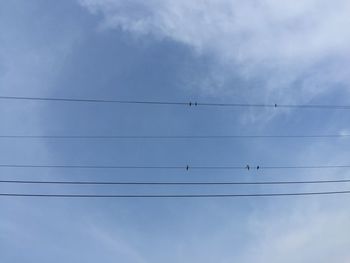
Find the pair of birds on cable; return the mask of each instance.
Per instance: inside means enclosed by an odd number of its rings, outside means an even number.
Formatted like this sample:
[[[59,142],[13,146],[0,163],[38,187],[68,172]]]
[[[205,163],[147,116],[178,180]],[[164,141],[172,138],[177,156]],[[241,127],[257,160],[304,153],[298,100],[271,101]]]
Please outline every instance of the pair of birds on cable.
[[[254,168],[249,165],[246,165],[245,169],[246,168],[248,170],[252,169]],[[256,170],[259,170],[260,168],[259,164],[258,166],[254,167]]]
[[[245,168],[246,169],[249,171],[250,170],[256,168],[254,169],[259,170],[260,168],[260,166],[259,165],[255,167],[251,167],[251,166],[247,164]],[[185,167],[187,171],[190,169],[189,165],[188,165]]]

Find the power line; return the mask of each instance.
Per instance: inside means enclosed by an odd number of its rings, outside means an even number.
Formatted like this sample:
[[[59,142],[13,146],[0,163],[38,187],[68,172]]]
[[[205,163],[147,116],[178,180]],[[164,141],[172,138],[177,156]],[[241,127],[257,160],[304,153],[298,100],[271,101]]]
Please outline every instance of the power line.
[[[0,196],[5,197],[25,197],[58,198],[227,198],[250,197],[266,197],[301,196],[308,196],[327,195],[331,195],[350,194],[350,190],[348,191],[339,191],[317,192],[312,192],[274,193],[265,193],[243,194],[184,194],[162,195],[113,195],[115,194],[108,195],[86,194],[34,194],[12,193],[0,193]]]
[[[337,138],[350,137],[350,134],[328,134],[320,135],[313,134],[309,135],[0,135],[0,138],[7,139],[119,139],[147,139],[151,140],[160,139],[249,139],[260,138],[264,139],[273,138],[297,138]]]
[[[316,184],[339,183],[346,183],[350,182],[350,179],[345,179],[341,180],[325,180],[303,181],[277,181],[245,182],[129,182],[122,182],[100,181],[49,181],[27,180],[0,180],[0,183],[21,184],[41,184],[76,185],[273,185],[296,184]]]
[[[73,102],[94,103],[104,103],[125,104],[140,104],[161,105],[188,105],[191,103],[183,102],[159,101],[149,101],[127,100],[120,100],[98,99],[88,99],[66,98],[62,98],[34,97],[29,97],[9,96],[0,96],[0,99],[5,100],[21,100],[42,101],[46,101],[67,102]]]
[[[127,166],[91,165],[43,165],[21,164],[0,164],[0,168],[50,168],[73,169],[151,169],[174,170],[235,170],[252,170],[275,169],[329,169],[346,168],[350,168],[350,165],[316,165],[294,166],[253,166],[249,165],[243,166],[192,166],[188,165],[180,166],[145,166],[131,165]]]
[[[350,110],[350,105],[333,105],[311,104],[280,104],[274,103],[270,104],[260,103],[262,104],[248,103],[212,103],[192,101],[187,102],[181,101],[160,101],[156,100],[152,101],[138,100],[121,100],[99,99],[68,98],[41,97],[34,97],[12,96],[0,96],[0,99],[5,100],[19,100],[42,101],[69,102],[92,103],[102,103],[125,104],[133,104],[156,105],[162,105],[193,106],[223,107],[250,108],[282,108],[305,109],[333,109]]]
[[[43,165],[11,164],[0,164],[0,168],[53,168],[76,169],[162,169],[167,170],[171,169],[178,170],[183,170],[198,169],[202,170],[207,169],[247,169],[243,166],[232,166],[228,167],[220,166],[222,167],[216,166],[181,166],[126,166],[111,166],[105,165],[107,166],[99,165]]]
[[[261,166],[258,168],[254,167],[252,168],[259,169],[329,169],[346,168],[350,168],[350,165],[317,165],[313,166]]]

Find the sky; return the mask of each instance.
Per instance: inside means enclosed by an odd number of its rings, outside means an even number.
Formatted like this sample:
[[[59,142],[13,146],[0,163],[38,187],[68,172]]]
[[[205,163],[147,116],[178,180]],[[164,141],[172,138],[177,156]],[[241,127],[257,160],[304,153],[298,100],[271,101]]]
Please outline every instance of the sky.
[[[258,103],[323,104],[350,105],[350,56],[349,1],[306,0],[297,2],[290,0],[246,0],[161,0],[75,0],[47,1],[2,0],[0,6],[0,96],[9,96],[95,98],[100,99]],[[138,262],[221,262],[349,262],[350,195],[329,196],[204,199],[56,199],[0,197],[0,262]],[[97,104],[0,100],[0,135],[190,135],[273,134],[350,134],[350,117],[345,110],[325,110],[225,108]],[[348,138],[188,140],[108,140],[10,139],[0,138],[0,164],[194,166],[252,166],[347,165],[350,143]],[[0,180],[203,181],[227,181],[310,180],[347,179],[350,175],[347,169],[301,170],[220,171],[52,169],[7,168],[1,167]],[[0,192],[80,194],[147,194],[254,193],[350,190],[348,184],[268,186],[87,186],[15,185],[0,183]]]

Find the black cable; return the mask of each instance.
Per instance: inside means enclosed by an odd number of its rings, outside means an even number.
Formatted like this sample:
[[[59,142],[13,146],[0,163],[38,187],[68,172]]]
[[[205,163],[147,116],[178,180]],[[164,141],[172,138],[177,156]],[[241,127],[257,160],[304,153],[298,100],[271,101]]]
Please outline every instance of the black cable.
[[[164,101],[154,101],[132,100],[121,100],[99,99],[89,99],[67,98],[39,97],[8,96],[7,96],[0,96],[0,99],[5,100],[20,100],[43,101],[70,102],[98,103],[103,103],[126,104],[137,104],[160,105],[168,105],[191,106],[203,106],[226,107],[244,107],[267,108],[283,108],[306,109],[337,109],[350,110],[350,105],[328,105],[298,104],[275,104],[277,103],[269,104],[263,104],[241,103],[216,103],[194,102]]]
[[[0,164],[0,168],[50,168],[73,169],[152,169],[175,170],[236,170],[252,170],[275,169],[329,169],[346,168],[350,168],[350,165],[325,165],[303,166],[249,166],[251,165],[243,166],[188,166],[190,165],[184,166],[139,166],[135,165],[129,166],[114,166],[92,165],[42,165],[20,164]]]
[[[350,168],[350,165],[317,165],[315,166],[260,166],[259,169],[329,169],[346,168]],[[256,170],[256,167],[252,167],[255,168]]]
[[[310,192],[288,193],[264,193],[258,194],[260,193],[254,194],[185,194],[163,195],[113,195],[115,194],[107,195],[85,194],[33,194],[11,193],[0,193],[0,196],[5,197],[37,197],[60,198],[226,198],[249,197],[266,197],[299,196],[306,196],[327,195],[350,194],[350,190],[348,191],[340,191],[318,192]]]
[[[350,179],[344,179],[342,180],[326,180],[304,181],[275,181],[253,182],[122,182],[100,181],[48,181],[26,180],[0,180],[0,183],[21,184],[51,184],[74,185],[272,185],[295,184],[315,184],[338,183],[346,183],[350,182]]]
[[[133,136],[127,135],[0,135],[0,138],[19,139],[151,139],[149,140],[158,139],[237,139],[244,138],[242,139],[261,138],[333,138],[350,137],[350,134],[327,134],[325,135],[131,135]]]
[[[98,99],[87,99],[65,98],[59,98],[37,97],[31,97],[9,96],[0,96],[0,99],[5,100],[21,100],[42,101],[46,101],[67,102],[76,102],[97,103],[105,103],[126,104],[143,104],[164,105],[188,105],[190,104],[186,102],[182,102],[160,101],[148,101],[126,100],[120,100]]]
[[[186,166],[112,166],[92,165],[32,165],[12,164],[0,164],[0,168],[52,168],[73,169],[186,169]]]

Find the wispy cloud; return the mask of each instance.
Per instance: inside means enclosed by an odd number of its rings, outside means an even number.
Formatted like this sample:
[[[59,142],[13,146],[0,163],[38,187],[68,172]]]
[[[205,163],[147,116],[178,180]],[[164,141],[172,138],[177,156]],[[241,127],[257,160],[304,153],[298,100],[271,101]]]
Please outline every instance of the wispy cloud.
[[[272,96],[287,100],[293,100],[297,99],[306,100],[323,93],[335,87],[347,87],[349,82],[350,38],[349,22],[350,3],[345,0],[328,1],[318,0],[310,0],[299,2],[288,0],[284,1],[272,0],[256,1],[216,0],[196,1],[180,0],[174,1],[170,0],[162,1],[154,0],[145,2],[137,0],[128,1],[116,0],[80,0],[80,3],[94,13],[102,13],[104,17],[103,28],[120,28],[138,35],[150,35],[160,38],[168,38],[192,47],[198,54],[209,54],[219,61],[216,65],[224,66],[226,70],[215,71],[215,78],[225,79],[229,83],[231,74],[236,74],[242,81],[253,82],[260,87],[251,88],[257,96],[268,98]],[[214,89],[225,84],[225,80],[221,84],[213,85]],[[212,82],[209,75],[208,83]]]
[[[98,224],[91,224],[88,231],[91,236],[95,242],[102,245],[106,249],[111,252],[115,257],[122,258],[128,262],[134,262],[143,263],[148,262],[138,253],[137,249],[133,248],[126,239],[114,231],[111,231],[111,228],[105,229],[101,228]]]
[[[293,213],[289,208],[287,215],[279,214],[278,218],[270,218],[266,217],[262,218],[257,217],[254,226],[255,233],[259,233],[255,241],[246,252],[243,256],[242,262],[280,262],[281,258],[286,262],[308,262],[312,261],[323,262],[335,261],[340,262],[347,262],[350,256],[349,252],[346,248],[350,245],[349,240],[346,234],[349,228],[348,220],[349,216],[347,212],[344,212],[340,209],[322,209],[320,205],[316,206],[311,203],[306,205],[298,205]],[[339,207],[335,204],[334,208]],[[302,206],[303,210],[299,209]]]
[[[195,1],[187,0],[152,0],[148,1],[96,0],[80,0],[81,4],[94,14],[102,14],[101,27],[107,30],[118,28],[140,37],[152,37],[158,40],[169,39],[187,46],[199,56],[211,57],[213,62],[210,73],[199,80],[189,77],[187,85],[207,95],[223,97],[228,94],[241,96],[255,100],[263,100],[305,103],[316,97],[331,94],[330,103],[335,102],[333,91],[338,90],[348,93],[350,80],[350,15],[350,2],[345,0],[328,1],[320,0],[293,1],[265,0],[260,1],[216,0]],[[283,199],[271,202],[272,210],[264,203],[247,216],[249,222],[242,227],[247,234],[252,233],[247,243],[239,250],[228,237],[236,235],[239,227],[232,223],[237,214],[226,215],[225,233],[216,232],[211,234],[210,240],[218,241],[208,246],[209,238],[203,234],[197,238],[203,242],[197,242],[193,245],[185,244],[182,253],[186,259],[193,257],[195,262],[199,257],[204,262],[210,262],[210,256],[215,255],[217,262],[230,262],[234,258],[238,258],[240,262],[278,262],[282,259],[287,262],[327,262],[332,261],[347,262],[350,256],[348,252],[349,240],[346,235],[349,228],[349,214],[346,210],[348,197],[331,199],[299,200]],[[282,156],[288,162],[317,163],[321,161],[333,163],[346,161],[346,145],[344,149],[339,143],[309,143],[296,154]],[[314,173],[297,173],[290,176],[318,177],[333,178],[347,175],[342,171],[332,171],[328,173],[318,171]],[[228,244],[232,243],[232,249],[223,250],[222,243]],[[271,142],[266,145],[267,155],[271,155]],[[337,126],[338,118],[332,125]],[[200,253],[194,253],[199,247]]]

